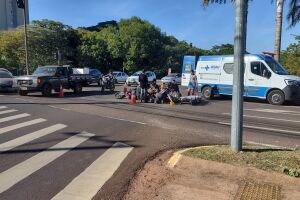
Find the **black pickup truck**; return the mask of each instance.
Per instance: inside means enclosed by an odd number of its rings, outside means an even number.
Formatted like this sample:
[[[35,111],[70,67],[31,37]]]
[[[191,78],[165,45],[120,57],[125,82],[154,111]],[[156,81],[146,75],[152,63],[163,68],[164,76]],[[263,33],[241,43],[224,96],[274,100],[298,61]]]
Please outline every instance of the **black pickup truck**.
[[[66,89],[72,89],[76,93],[80,93],[82,90],[82,86],[86,85],[91,82],[95,82],[96,77],[88,74],[73,74],[73,71],[71,67],[53,66],[45,66],[41,67],[38,67],[32,75],[26,76],[22,76],[17,78],[17,84],[19,93],[21,96],[25,96],[29,93],[38,92],[42,92],[43,96],[51,96],[53,89],[55,92],[59,92],[61,86]]]

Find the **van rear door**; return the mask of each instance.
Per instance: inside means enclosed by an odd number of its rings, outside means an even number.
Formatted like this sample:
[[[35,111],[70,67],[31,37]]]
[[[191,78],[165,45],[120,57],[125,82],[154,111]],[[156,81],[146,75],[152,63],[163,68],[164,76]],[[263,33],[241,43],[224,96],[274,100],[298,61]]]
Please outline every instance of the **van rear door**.
[[[196,58],[195,56],[184,56],[182,69],[182,73],[181,84],[183,86],[188,86],[189,83],[191,70],[195,70],[195,66]]]

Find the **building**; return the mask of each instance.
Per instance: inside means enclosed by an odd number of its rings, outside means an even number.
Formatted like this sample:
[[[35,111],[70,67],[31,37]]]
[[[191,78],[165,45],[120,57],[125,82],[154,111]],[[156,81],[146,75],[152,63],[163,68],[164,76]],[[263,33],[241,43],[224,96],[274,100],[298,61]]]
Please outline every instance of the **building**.
[[[24,24],[23,11],[23,9],[18,8],[17,5],[16,0],[0,0],[0,31],[4,31],[16,28],[17,27]],[[29,0],[25,0],[25,5],[27,16],[27,25],[29,22],[28,1]]]

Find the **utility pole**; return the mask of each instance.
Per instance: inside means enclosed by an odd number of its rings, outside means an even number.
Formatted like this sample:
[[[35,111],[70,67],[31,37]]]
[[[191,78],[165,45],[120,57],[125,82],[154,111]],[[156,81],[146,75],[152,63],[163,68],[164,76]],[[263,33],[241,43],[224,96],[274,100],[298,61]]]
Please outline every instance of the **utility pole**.
[[[235,27],[234,50],[234,59],[233,82],[233,90],[232,105],[231,128],[231,148],[236,152],[242,151],[243,133],[243,104],[244,82],[244,56],[246,47],[246,43],[247,5],[247,0],[236,0],[235,3],[236,8]]]
[[[28,50],[27,43],[28,45],[27,39],[28,41],[27,30],[27,17],[26,8],[26,4],[25,0],[16,0],[17,2],[17,4],[18,8],[23,9],[24,28],[25,42],[25,62],[26,74],[29,75],[29,71],[28,56]]]

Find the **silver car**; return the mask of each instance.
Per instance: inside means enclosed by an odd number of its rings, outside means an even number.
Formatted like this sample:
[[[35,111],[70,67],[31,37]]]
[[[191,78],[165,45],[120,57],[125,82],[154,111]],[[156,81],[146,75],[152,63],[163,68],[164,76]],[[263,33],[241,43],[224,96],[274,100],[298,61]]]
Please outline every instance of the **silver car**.
[[[176,84],[181,84],[181,74],[177,73],[172,73],[166,76],[161,79],[161,82],[165,84],[168,83],[173,82],[175,79]]]
[[[7,91],[12,89],[13,87],[14,79],[11,73],[7,71],[1,70],[0,71],[0,91]]]

